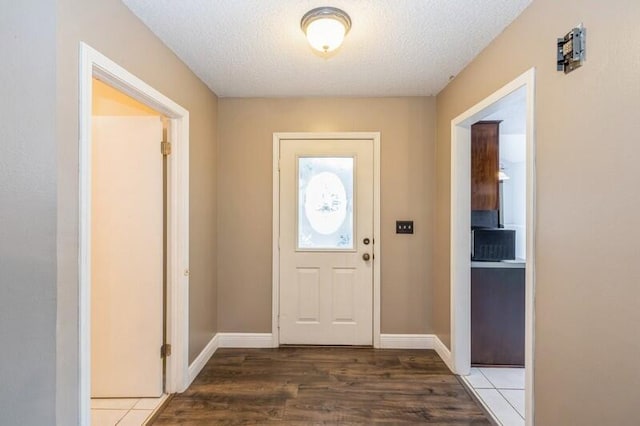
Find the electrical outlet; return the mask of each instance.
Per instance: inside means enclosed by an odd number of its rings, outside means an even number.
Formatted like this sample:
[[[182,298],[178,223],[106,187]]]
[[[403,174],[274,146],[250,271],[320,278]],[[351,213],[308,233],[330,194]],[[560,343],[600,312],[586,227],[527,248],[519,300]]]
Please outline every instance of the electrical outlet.
[[[396,233],[399,234],[413,234],[414,232],[414,226],[413,221],[396,221]]]

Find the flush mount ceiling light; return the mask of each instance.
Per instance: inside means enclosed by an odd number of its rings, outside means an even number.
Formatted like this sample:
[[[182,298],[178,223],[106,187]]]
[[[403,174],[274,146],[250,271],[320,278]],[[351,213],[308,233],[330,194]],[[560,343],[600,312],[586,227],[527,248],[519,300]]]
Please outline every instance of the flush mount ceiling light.
[[[302,17],[301,23],[301,27],[306,36],[309,43],[313,48],[323,53],[328,53],[338,48],[342,43],[345,36],[351,28],[351,19],[347,13],[337,8],[331,7],[320,7],[311,10]]]

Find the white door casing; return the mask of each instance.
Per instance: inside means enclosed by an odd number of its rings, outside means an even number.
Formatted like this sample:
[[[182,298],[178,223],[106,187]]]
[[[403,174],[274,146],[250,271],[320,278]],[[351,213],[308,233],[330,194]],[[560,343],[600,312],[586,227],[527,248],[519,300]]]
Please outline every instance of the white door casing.
[[[451,125],[451,250],[450,254],[451,316],[451,365],[453,373],[464,376],[470,374],[471,363],[470,278],[470,192],[470,126],[477,121],[498,110],[501,99],[521,88],[526,91],[526,212],[526,267],[525,290],[525,421],[527,426],[535,424],[534,379],[535,267],[535,196],[536,192],[535,179],[535,122],[534,118],[535,92],[535,69],[531,68],[452,120]]]
[[[159,397],[162,393],[162,360],[160,356],[162,342],[163,306],[163,165],[160,144],[162,137],[162,123],[159,117],[100,117],[93,117],[92,192],[92,247],[91,264],[92,278],[91,341],[92,397]]]
[[[373,345],[374,257],[374,148],[371,139],[288,139],[280,141],[280,230],[279,237],[280,257],[279,344]]]
[[[170,137],[172,148],[167,164],[167,338],[172,347],[171,355],[166,359],[165,388],[166,393],[183,392],[195,375],[191,374],[188,362],[189,270],[189,111],[184,108],[85,43],[79,42],[80,59],[79,68],[80,85],[79,90],[79,229],[78,241],[79,253],[78,266],[79,286],[78,290],[79,308],[79,318],[77,356],[79,372],[78,394],[79,402],[79,425],[90,426],[91,361],[90,349],[91,253],[91,218],[92,98],[93,79],[97,78],[170,118]],[[62,399],[62,403],[66,403],[77,396]],[[65,353],[59,346],[58,355]]]

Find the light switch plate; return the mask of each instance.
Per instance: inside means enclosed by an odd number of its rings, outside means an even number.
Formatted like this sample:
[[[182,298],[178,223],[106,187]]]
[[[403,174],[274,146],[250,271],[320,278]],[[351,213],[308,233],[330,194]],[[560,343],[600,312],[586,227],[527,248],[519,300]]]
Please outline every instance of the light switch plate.
[[[414,226],[413,221],[396,221],[396,233],[399,234],[413,234],[414,232]]]

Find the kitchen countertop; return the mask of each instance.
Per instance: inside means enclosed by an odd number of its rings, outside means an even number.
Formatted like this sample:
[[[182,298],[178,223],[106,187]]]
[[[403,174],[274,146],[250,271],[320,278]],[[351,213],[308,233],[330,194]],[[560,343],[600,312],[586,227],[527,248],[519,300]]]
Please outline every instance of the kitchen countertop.
[[[527,262],[523,259],[518,259],[514,260],[490,261],[471,261],[471,267],[474,268],[525,268]]]

